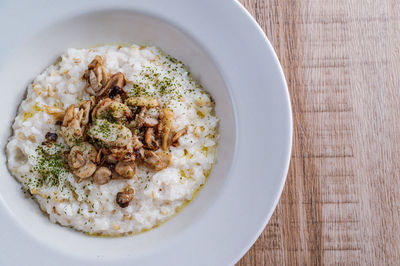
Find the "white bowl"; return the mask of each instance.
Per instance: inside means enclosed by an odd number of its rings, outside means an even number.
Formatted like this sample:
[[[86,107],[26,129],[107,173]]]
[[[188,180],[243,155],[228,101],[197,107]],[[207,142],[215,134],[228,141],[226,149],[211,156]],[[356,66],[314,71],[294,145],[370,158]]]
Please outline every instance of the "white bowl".
[[[287,88],[278,60],[263,32],[247,12],[236,1],[122,1],[118,0],[82,1],[75,0],[62,2],[20,1],[0,2],[0,74],[1,86],[4,93],[0,100],[2,128],[0,141],[4,148],[11,133],[10,127],[29,82],[69,47],[86,47],[102,43],[119,42],[155,45],[184,62],[190,69],[195,78],[210,92],[216,103],[216,114],[221,120],[219,128],[220,138],[216,163],[207,183],[194,201],[174,218],[156,229],[132,237],[110,238],[90,237],[70,229],[50,223],[32,200],[25,198],[18,183],[7,171],[5,154],[1,153],[0,206],[0,223],[2,234],[0,245],[0,264],[11,265],[76,265],[133,265],[223,265],[236,263],[255,241],[268,221],[277,203],[284,184],[290,157],[292,130],[291,112]]]

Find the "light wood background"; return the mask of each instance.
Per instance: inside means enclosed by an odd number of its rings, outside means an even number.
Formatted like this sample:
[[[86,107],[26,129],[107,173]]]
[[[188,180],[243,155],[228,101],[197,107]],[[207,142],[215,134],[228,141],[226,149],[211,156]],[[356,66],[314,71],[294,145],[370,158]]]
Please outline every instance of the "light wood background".
[[[400,125],[400,59],[400,0],[240,0],[263,28],[276,51],[285,73],[291,96],[294,120],[294,139],[291,164],[282,197],[267,227],[254,245],[237,265],[400,265]]]

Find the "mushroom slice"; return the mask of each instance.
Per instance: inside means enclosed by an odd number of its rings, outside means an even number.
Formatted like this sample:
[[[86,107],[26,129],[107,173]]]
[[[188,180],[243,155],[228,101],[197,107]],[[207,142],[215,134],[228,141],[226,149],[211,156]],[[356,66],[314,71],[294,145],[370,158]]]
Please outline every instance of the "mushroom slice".
[[[97,112],[100,107],[104,105],[104,103],[108,101],[108,98],[101,100],[96,104],[94,106],[92,110],[91,111],[91,115],[93,122],[97,117]],[[95,100],[94,102],[96,102]]]
[[[96,184],[101,185],[108,183],[110,181],[112,173],[110,169],[106,167],[102,166],[103,167],[99,167],[95,172],[93,176],[93,179]]]
[[[107,95],[113,90],[122,90],[125,85],[126,81],[124,75],[120,72],[119,72],[115,74],[111,76],[111,77],[103,88],[98,92],[97,97],[102,97]]]
[[[145,150],[144,153],[144,163],[149,167],[156,171],[159,171],[163,169],[168,167],[171,158],[170,154],[166,154],[165,152],[160,152],[154,153],[153,151]]]
[[[66,127],[69,123],[70,122],[71,122],[74,117],[75,111],[75,105],[73,104],[71,105],[66,109],[63,121],[62,126]]]
[[[73,165],[73,161],[76,156],[80,155],[82,156],[84,161],[93,161],[93,163],[96,159],[97,152],[93,145],[89,144],[91,143],[83,142],[78,145],[74,146],[71,150],[68,156],[69,163],[71,162]],[[70,164],[71,167],[75,168],[77,167],[75,167]]]
[[[134,150],[138,150],[143,147],[143,146],[142,142],[141,142],[136,134],[134,134],[132,138],[132,142],[133,148]]]
[[[115,147],[111,149],[111,153],[112,157],[116,159],[118,161],[133,161],[135,160],[135,156],[133,151],[133,147],[132,143],[129,143],[128,145],[121,147]]]
[[[157,99],[150,97],[141,96],[139,97],[131,97],[126,100],[126,104],[131,106],[148,107],[148,108],[157,107],[159,106],[159,103]]]
[[[131,117],[132,113],[128,106],[124,104],[109,98],[105,98],[99,102],[93,110],[92,115],[92,119],[99,118],[103,118],[107,119],[114,118],[119,119],[125,117]]]
[[[83,111],[81,122],[82,125],[87,125],[89,121],[89,117],[91,106],[91,101],[89,100],[84,100],[86,101],[82,101],[79,105],[79,109]]]
[[[163,123],[165,127],[169,127],[170,129],[172,126],[172,119],[174,118],[174,114],[172,110],[169,108],[163,108],[162,111],[162,116],[161,118]]]
[[[133,188],[129,187],[127,187],[122,191],[117,193],[116,198],[116,202],[121,208],[125,208],[129,206],[129,203],[133,200],[133,196],[134,192]]]
[[[73,146],[83,135],[83,128],[80,123],[83,115],[83,111],[82,110],[77,112],[76,113],[73,117],[73,119],[68,122],[67,126],[61,126],[61,135],[68,146]],[[69,120],[70,119],[65,117],[64,122]],[[67,109],[66,116],[67,117],[68,113],[69,113]]]
[[[92,162],[87,162],[85,165],[73,171],[74,174],[80,178],[78,181],[79,182],[83,180],[81,179],[85,179],[91,176],[92,176],[96,169],[96,165]]]
[[[131,162],[118,162],[115,167],[115,171],[121,176],[125,178],[130,179],[134,177],[135,173],[135,164],[132,160]]]
[[[111,123],[109,121],[102,119],[96,119],[91,125],[88,131],[88,135],[94,138],[98,139],[111,146],[115,146],[122,147],[128,145],[132,140],[132,133],[129,129],[124,126],[119,124]]]
[[[162,142],[161,147],[163,151],[166,151],[168,149],[170,140],[170,128],[164,127],[162,131]]]
[[[86,142],[80,144],[73,147],[70,152],[68,156],[68,162],[69,166],[73,169],[73,173],[81,179],[84,179],[89,177],[93,174],[96,169],[96,165],[93,163],[96,159],[97,152],[93,145]]]
[[[187,135],[187,127],[184,128],[175,133],[174,136],[173,136],[171,141],[172,145],[173,146],[175,147],[179,145],[179,141],[178,143],[179,138],[185,135],[186,133]]]
[[[145,134],[145,139],[146,147],[151,150],[157,150],[159,148],[159,144],[155,137],[154,128],[148,127]]]
[[[103,156],[103,148],[100,148],[100,149],[97,154],[96,157],[95,163],[98,164],[100,164],[102,160]]]
[[[114,164],[118,163],[117,157],[116,159],[114,156],[115,155],[109,154],[105,156],[105,162],[106,162],[110,164]]]
[[[80,150],[76,149],[72,149],[69,155],[69,158],[68,162],[70,167],[74,169],[80,168],[81,167],[85,165],[86,161],[84,157],[82,152]]]
[[[107,74],[102,64],[102,59],[101,57],[97,55],[88,66],[88,68],[85,72],[83,77],[87,82],[86,91],[91,95],[96,95],[102,88],[106,83],[107,81]]]
[[[90,98],[91,106],[95,106],[97,102],[96,97],[94,96],[90,96]]]
[[[136,115],[135,122],[135,127],[138,128],[142,127],[144,124],[145,114],[147,110],[147,108],[146,107],[142,107],[140,113]]]
[[[56,121],[63,121],[63,119],[65,115],[65,110],[61,109],[62,108],[53,107],[45,105],[45,109],[46,113],[53,116]]]
[[[74,130],[74,136],[78,137],[82,135],[83,127],[82,129],[81,124],[83,117],[83,110],[78,110],[80,111],[77,111],[74,118],[70,123],[68,126],[69,127]]]
[[[61,128],[61,135],[68,146],[73,146],[78,140],[82,138],[86,126],[89,121],[89,116],[91,101],[83,101],[77,109],[74,104],[71,105],[66,109],[65,114]]]
[[[135,151],[135,157],[140,160],[143,160],[145,156],[145,149],[143,148],[141,148]]]
[[[163,108],[162,110],[161,119],[163,125],[161,134],[162,136],[162,142],[161,146],[162,150],[166,151],[168,149],[170,140],[170,135],[172,124],[172,120],[174,116],[173,112],[171,109],[167,108]]]

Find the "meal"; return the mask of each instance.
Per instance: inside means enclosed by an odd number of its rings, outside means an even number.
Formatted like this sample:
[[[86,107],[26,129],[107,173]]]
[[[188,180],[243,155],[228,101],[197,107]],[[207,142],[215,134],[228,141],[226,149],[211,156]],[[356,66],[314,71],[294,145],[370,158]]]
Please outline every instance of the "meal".
[[[22,101],[13,125],[13,134],[6,148],[9,169],[21,184],[23,189],[35,199],[43,212],[47,213],[51,221],[94,235],[120,235],[133,234],[152,228],[169,219],[187,203],[205,183],[214,163],[217,143],[217,130],[218,120],[214,113],[214,104],[209,94],[195,81],[182,63],[154,47],[110,45],[89,49],[70,49],[35,79],[28,88],[26,98]]]

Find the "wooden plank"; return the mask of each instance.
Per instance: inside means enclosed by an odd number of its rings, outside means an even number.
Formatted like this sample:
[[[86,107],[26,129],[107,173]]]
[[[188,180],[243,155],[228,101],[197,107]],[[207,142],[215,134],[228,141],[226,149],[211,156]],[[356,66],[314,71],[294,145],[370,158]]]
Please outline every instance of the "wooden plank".
[[[294,120],[294,141],[291,164],[283,194],[274,214],[264,232],[237,265],[400,265],[400,183],[399,179],[400,167],[399,153],[400,127],[396,120],[400,115],[400,77],[399,73],[400,63],[400,1],[392,0],[240,0],[263,28],[276,51],[283,67],[291,96]]]

